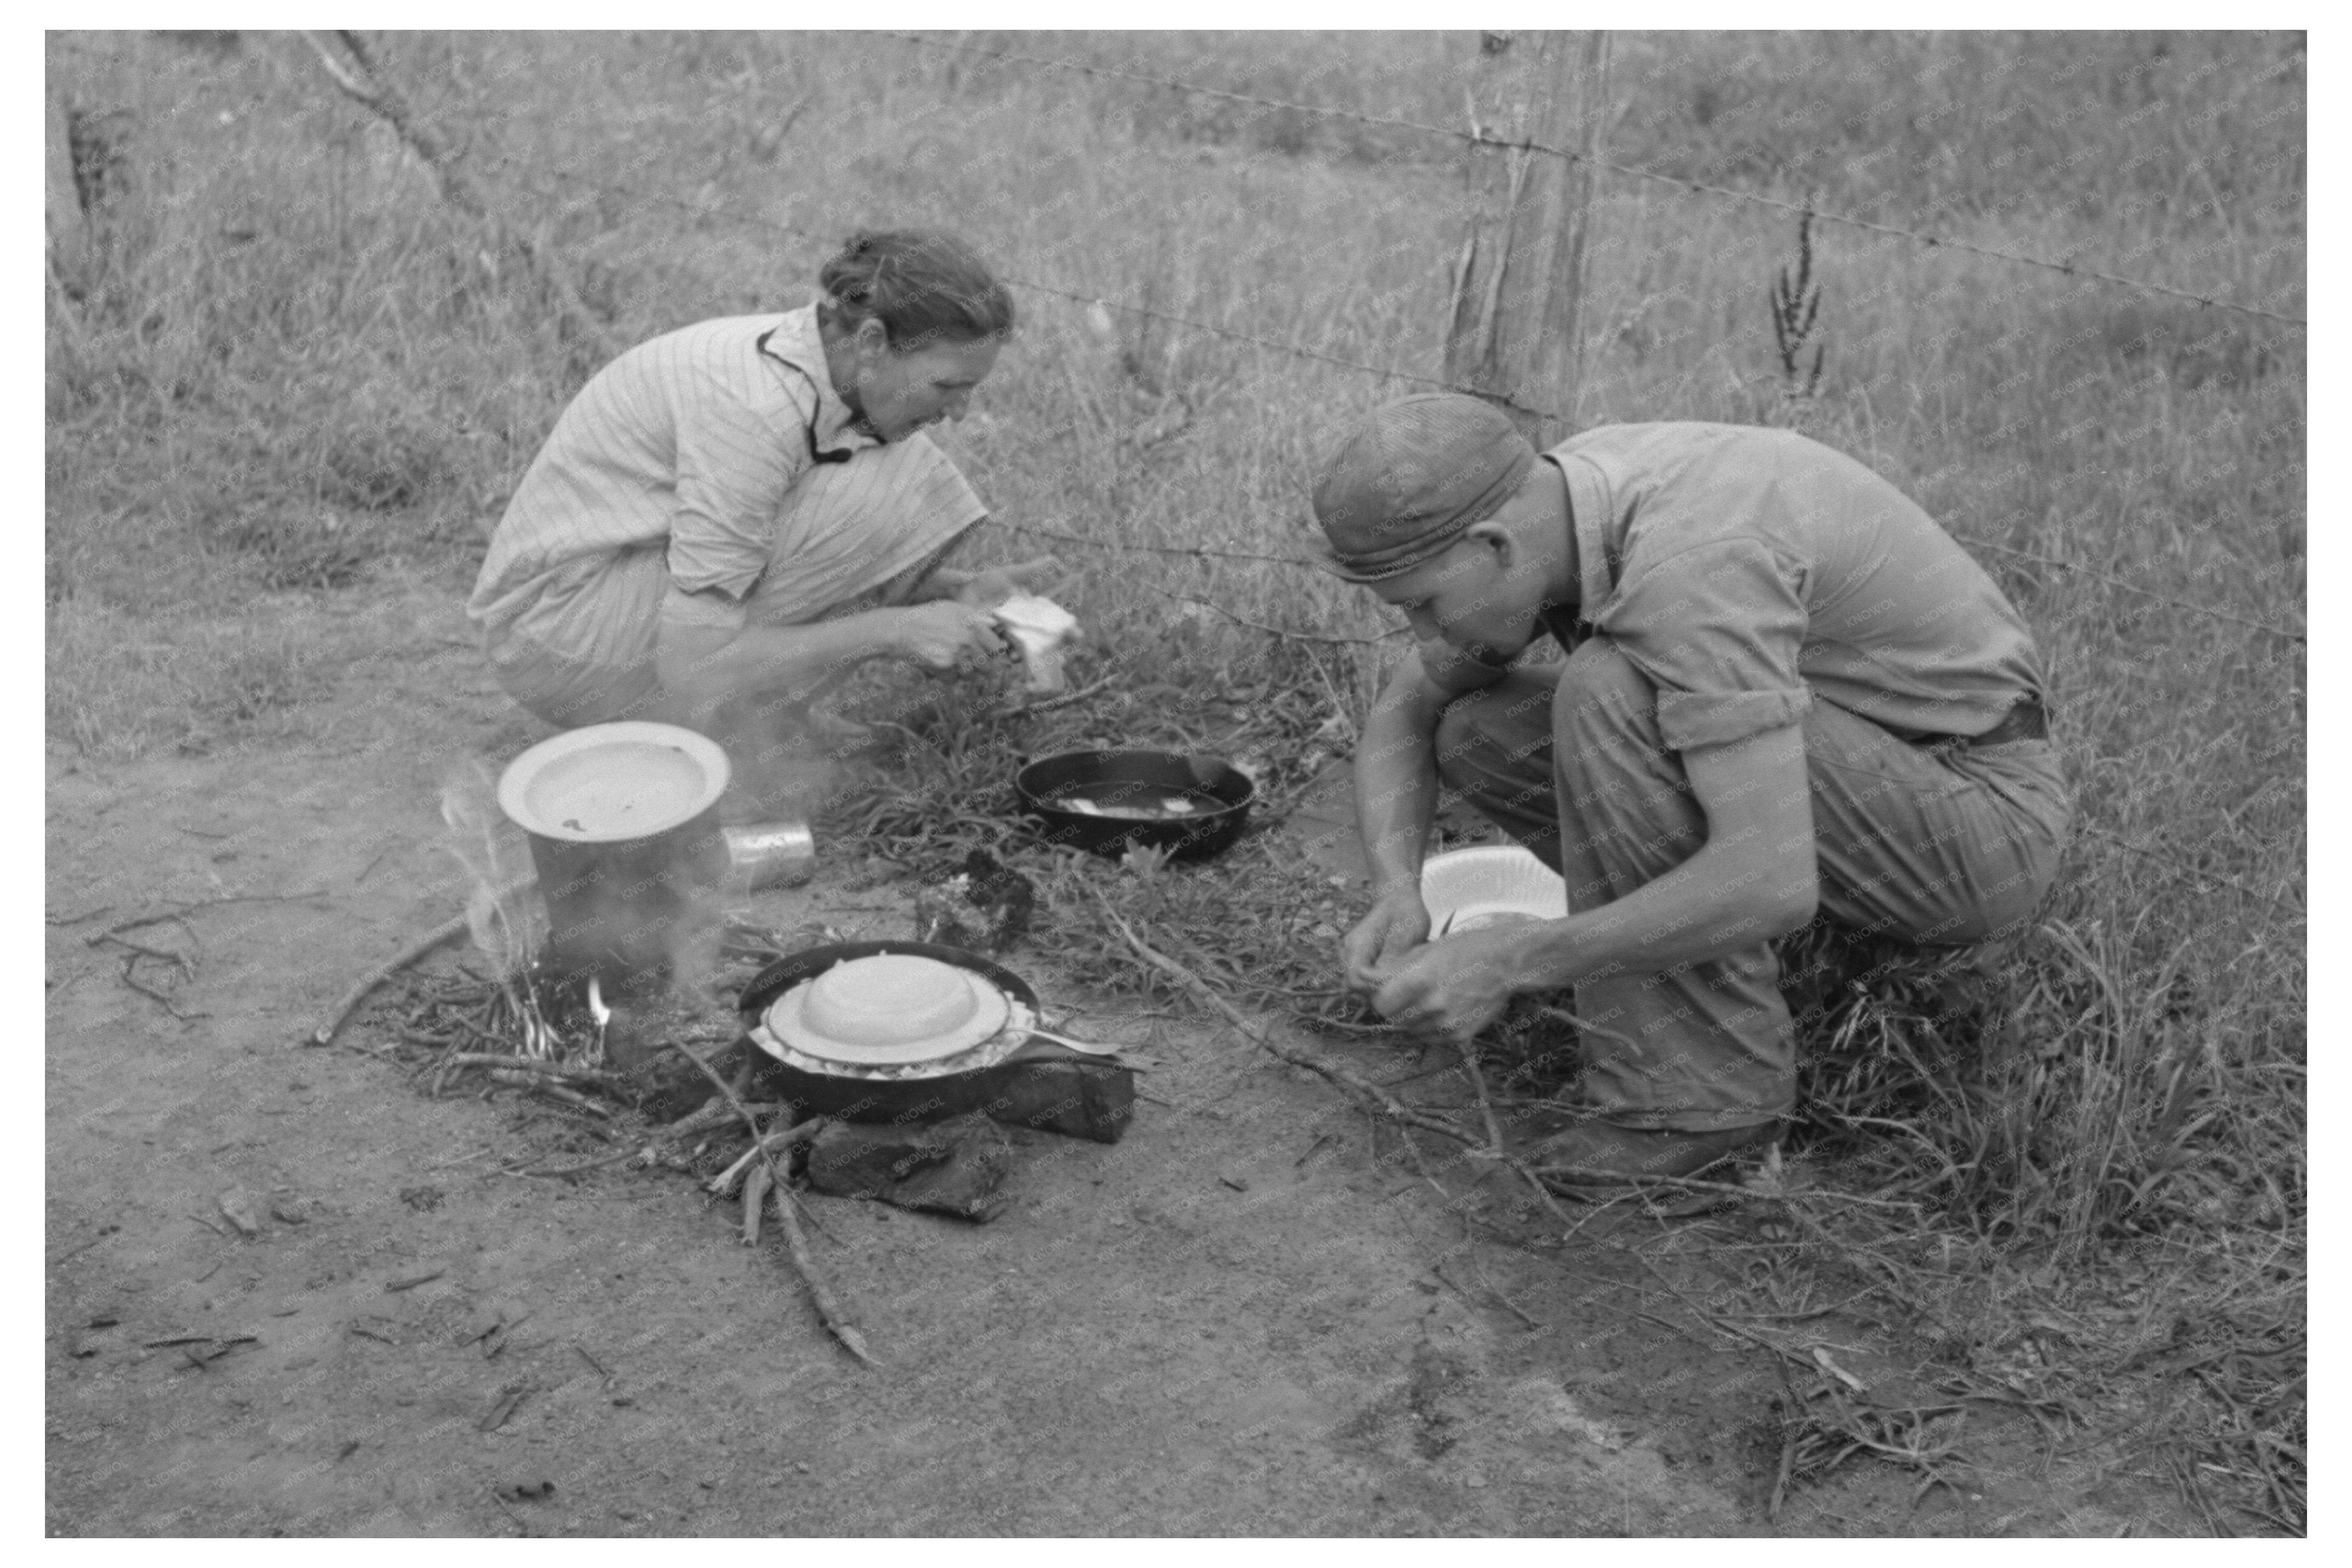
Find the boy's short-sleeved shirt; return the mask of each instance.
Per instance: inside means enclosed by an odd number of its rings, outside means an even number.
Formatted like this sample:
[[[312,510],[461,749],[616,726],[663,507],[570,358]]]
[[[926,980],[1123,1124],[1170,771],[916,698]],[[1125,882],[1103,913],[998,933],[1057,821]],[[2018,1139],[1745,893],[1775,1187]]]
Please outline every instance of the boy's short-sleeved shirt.
[[[1726,742],[1802,721],[1815,696],[1903,733],[1970,735],[1989,731],[2020,698],[2043,696],[2042,665],[2024,621],[1983,570],[1919,506],[1860,462],[1790,431],[1696,422],[1601,426],[1547,452],[1566,479],[1582,578],[1573,629],[1552,617],[1557,632],[1605,635],[1658,689],[1660,730],[1676,750]]]

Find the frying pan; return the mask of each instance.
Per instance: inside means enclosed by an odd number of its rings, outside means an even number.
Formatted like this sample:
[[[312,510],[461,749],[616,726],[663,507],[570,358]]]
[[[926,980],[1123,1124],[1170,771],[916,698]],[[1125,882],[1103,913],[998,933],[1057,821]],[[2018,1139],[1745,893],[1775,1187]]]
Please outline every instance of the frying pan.
[[[912,941],[870,940],[824,945],[789,955],[763,968],[740,993],[738,1010],[759,1093],[791,1102],[799,1116],[821,1114],[853,1121],[888,1122],[940,1118],[977,1110],[1011,1124],[1036,1126],[1115,1142],[1132,1109],[1132,1074],[1129,1068],[1031,1032],[1009,1057],[987,1068],[906,1079],[867,1079],[809,1071],[774,1058],[750,1037],[782,993],[847,960],[888,954],[923,956],[976,973],[997,985],[1034,1017],[1041,1005],[1034,990],[1013,971],[963,948]]]

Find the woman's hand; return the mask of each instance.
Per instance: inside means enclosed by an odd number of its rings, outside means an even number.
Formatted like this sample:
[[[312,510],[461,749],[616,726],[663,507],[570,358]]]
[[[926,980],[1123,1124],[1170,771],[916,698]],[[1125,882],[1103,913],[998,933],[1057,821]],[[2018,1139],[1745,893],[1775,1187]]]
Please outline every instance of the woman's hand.
[[[1417,888],[1407,885],[1380,897],[1366,916],[1344,938],[1341,950],[1345,984],[1349,991],[1368,999],[1379,991],[1392,966],[1401,963],[1428,938],[1431,921]]]
[[[960,602],[946,599],[896,611],[895,640],[898,656],[933,669],[951,669],[967,660],[996,655],[1005,647],[990,611]]]
[[[956,590],[954,595],[956,602],[980,609],[992,609],[1016,595],[1039,592],[1048,583],[1063,574],[1063,565],[1055,556],[1045,555],[1019,563],[989,569],[974,574]]]

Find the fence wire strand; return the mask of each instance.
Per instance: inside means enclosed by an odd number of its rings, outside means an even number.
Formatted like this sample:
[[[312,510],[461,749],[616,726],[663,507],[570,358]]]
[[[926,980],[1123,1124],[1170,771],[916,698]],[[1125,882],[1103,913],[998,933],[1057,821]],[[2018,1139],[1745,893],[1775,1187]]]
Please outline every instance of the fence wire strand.
[[[1912,242],[1927,247],[1957,250],[1993,259],[2101,281],[2307,330],[2305,319],[2068,261],[2058,261],[1825,210],[1818,206],[1619,163],[1528,139],[1509,140],[1488,136],[1482,127],[1467,131],[1355,110],[1289,101],[1110,68],[992,49],[967,42],[936,39],[907,32],[884,32],[882,36],[925,47],[978,55],[1013,63],[1150,85],[1192,95],[1442,137],[1473,145],[1539,153],[1675,189],[1811,216],[1813,220]]]
[[[1009,286],[1163,321],[1279,353],[1375,376],[1482,395],[1444,379],[1355,362],[1297,345],[1096,294],[998,273]],[[837,237],[759,215],[708,206],[667,193],[636,191],[559,168],[530,171],[595,194],[637,204],[665,206],[694,218],[793,236],[824,247],[838,243]],[[2307,644],[2307,635],[2225,610],[2158,594],[2079,563],[2047,556],[1973,535],[1954,533],[1955,539],[2098,581],[2174,607],[2225,621],[2289,641]],[[1314,563],[1302,558],[1192,547],[1166,547],[1090,540],[1023,524],[1024,531],[1086,547],[1116,552],[1248,559],[1313,569]],[[521,171],[515,160],[492,159],[492,167]],[[1565,422],[1564,416],[1539,407],[1523,411]]]
[[[1214,337],[1380,378],[1434,387],[1493,399],[1491,395],[1441,377],[1351,360],[1304,346],[1126,301],[1110,295],[1041,282],[1000,270],[995,275],[1010,287],[1197,331]],[[613,195],[641,204],[665,205],[689,216],[790,235],[828,247],[839,244],[838,236],[820,233],[770,217],[703,205],[666,193],[631,191],[564,170],[538,171],[601,195]],[[1549,409],[1511,405],[1522,412],[1565,423],[1566,416]],[[520,168],[513,161],[500,159],[498,167]]]

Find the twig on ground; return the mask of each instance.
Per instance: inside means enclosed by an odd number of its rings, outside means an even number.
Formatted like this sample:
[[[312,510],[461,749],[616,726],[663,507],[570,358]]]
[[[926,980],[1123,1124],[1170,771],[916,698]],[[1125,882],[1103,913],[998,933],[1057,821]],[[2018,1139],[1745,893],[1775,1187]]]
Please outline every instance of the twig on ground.
[[[563,1079],[568,1081],[620,1090],[628,1088],[623,1079],[598,1069],[569,1065],[545,1059],[491,1053],[451,1053],[443,1059],[453,1068],[475,1067]]]
[[[772,1184],[771,1168],[763,1160],[751,1164],[744,1184],[742,1231],[742,1245],[756,1247],[760,1237],[761,1219]]]
[[[789,1188],[779,1184],[772,1188],[771,1195],[795,1268],[806,1286],[824,1326],[861,1362],[878,1368],[880,1364],[867,1348],[862,1333],[843,1313],[815,1264],[800,1225],[796,1203]]]
[[[468,931],[468,920],[462,914],[426,934],[353,984],[320,1026],[298,1043],[306,1046],[324,1046],[333,1043],[335,1036],[353,1010],[380,985],[439,946]]]
[[[771,1156],[760,1149],[764,1138],[758,1122],[736,1093],[709,1066],[679,1045],[667,1047],[689,1059],[718,1089],[751,1133],[758,1163],[771,1188],[792,1260],[816,1307],[822,1324],[852,1353],[869,1365],[879,1365],[865,1344],[863,1335],[842,1312],[809,1250],[787,1183],[774,1170]]]
[[[54,1268],[71,1258],[98,1246],[120,1232],[120,1226],[110,1225],[96,1235],[67,1249],[47,1262],[44,1268]]]
[[[653,1141],[656,1142],[674,1141],[698,1132],[711,1131],[734,1119],[735,1113],[730,1107],[715,1099],[707,1101],[671,1122],[654,1131]],[[761,1105],[750,1108],[757,1114],[772,1113],[776,1107]]]
[[[1478,1063],[1475,1043],[1464,1040],[1457,1047],[1465,1068],[1471,1079],[1479,1110],[1488,1134],[1488,1151],[1491,1157],[1499,1161],[1507,1157],[1502,1130],[1493,1110],[1487,1089]]]
[[[1532,1330],[1540,1330],[1548,1326],[1519,1307],[1495,1284],[1475,1255],[1470,1256],[1471,1267],[1484,1288],[1498,1302]]]
[[[110,937],[145,926],[175,921],[186,924],[184,915],[194,910],[246,902],[285,902],[302,901],[325,896],[326,889],[314,889],[294,894],[228,894],[191,900],[166,900],[162,901],[175,907],[120,921],[106,931],[84,939],[87,943],[94,946]]]
[[[1218,1009],[1244,1038],[1280,1059],[1308,1070],[1360,1097],[1392,1120],[1475,1146],[1481,1140],[1447,1121],[1408,1108],[1373,1082],[1310,1054],[1284,1048],[1254,1026],[1242,1013],[1192,970],[1145,944],[1103,894],[1090,883],[1082,883],[1136,954]],[[1563,1224],[1570,1221],[1544,1183],[1523,1161],[1505,1154],[1499,1160],[1527,1181],[1549,1211]]]
[[[1624,1035],[1583,1018],[1572,1012],[1549,1004],[1538,1004],[1534,1009],[1538,1015],[1566,1025],[1584,1033],[1591,1033],[1629,1047],[1639,1048],[1636,1043]]]
[[[154,1001],[176,1020],[184,1023],[211,1016],[208,1012],[182,1012],[168,995],[141,980],[136,973],[136,965],[142,958],[158,956],[154,950],[141,949],[125,954],[120,979],[130,988]],[[161,954],[173,960],[184,973],[194,973],[185,960],[175,954]]]
[[[754,1114],[730,1086],[702,1059],[681,1045],[674,1042],[664,1042],[664,1047],[684,1057],[710,1082],[748,1131],[755,1143],[762,1137],[761,1130]]]
[[[527,1072],[494,1068],[488,1072],[493,1081],[524,1089],[529,1092],[583,1110],[600,1118],[608,1118],[614,1113],[610,1108],[575,1090]]]
[[[564,1166],[528,1168],[506,1167],[501,1173],[521,1177],[565,1177],[635,1160],[647,1159],[655,1152],[652,1145],[625,1149],[598,1158]]]
[[[1107,676],[1083,688],[1018,705],[997,710],[989,716],[995,719],[1008,719],[1026,716],[1070,706],[1097,695],[1113,683],[1116,676]]]
[[[738,1181],[743,1179],[745,1173],[787,1149],[812,1139],[824,1128],[825,1118],[813,1117],[770,1133],[759,1140],[732,1164],[705,1184],[707,1190],[719,1196],[731,1195]],[[746,1202],[751,1202],[747,1190]]]

